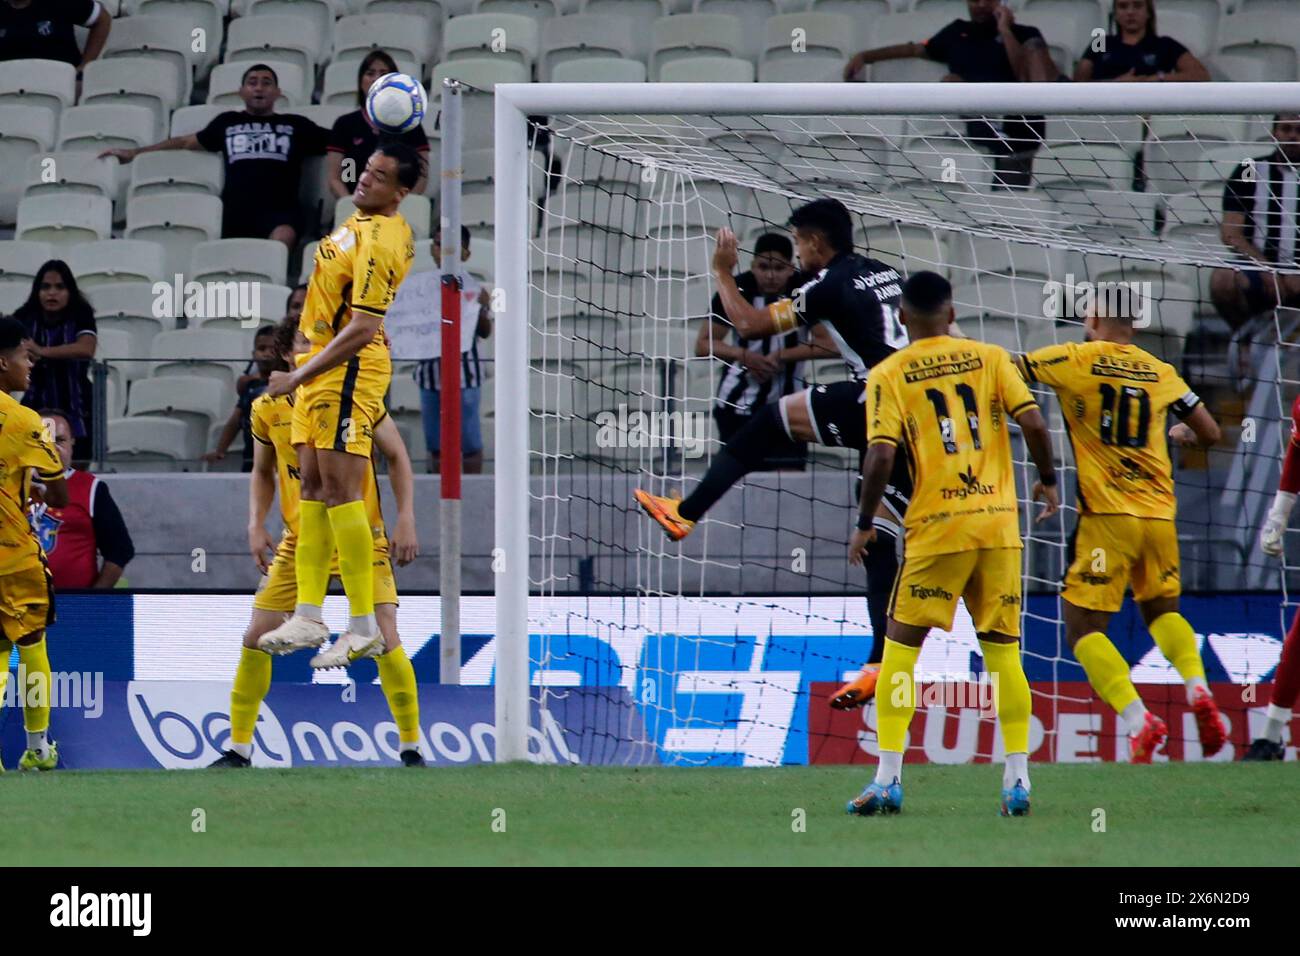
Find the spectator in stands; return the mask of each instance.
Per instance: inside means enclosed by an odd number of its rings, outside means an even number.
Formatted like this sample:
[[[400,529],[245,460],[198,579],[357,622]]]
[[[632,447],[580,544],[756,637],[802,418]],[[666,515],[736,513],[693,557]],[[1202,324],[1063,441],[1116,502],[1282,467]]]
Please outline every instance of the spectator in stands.
[[[88,369],[97,349],[97,329],[93,309],[80,291],[68,265],[63,260],[48,260],[37,271],[28,299],[14,314],[27,330],[36,362],[22,403],[30,408],[55,407],[68,411],[74,442],[72,459],[78,467],[87,467],[93,453],[93,392]]]
[[[332,128],[327,149],[327,184],[331,193],[336,199],[351,195],[370,155],[374,152],[379,140],[379,135],[366,119],[362,108],[366,95],[374,81],[387,73],[398,72],[395,61],[386,51],[376,49],[369,52],[358,67],[357,109],[338,118]],[[396,138],[412,146],[421,155],[423,173],[411,191],[415,194],[423,194],[427,183],[427,163],[429,148],[427,136],[420,125]]]
[[[1211,296],[1217,310],[1234,330],[1242,328],[1252,316],[1279,306],[1300,307],[1300,275],[1283,275],[1273,271],[1278,267],[1294,269],[1300,255],[1300,114],[1280,114],[1274,117],[1273,135],[1278,147],[1268,155],[1239,164],[1224,186],[1221,240],[1239,257],[1242,265],[1254,268],[1217,268],[1211,276]]]
[[[481,474],[483,461],[483,444],[479,411],[482,380],[482,373],[477,346],[478,339],[490,337],[492,329],[490,289],[481,286],[474,278],[462,272],[462,290],[461,309],[462,321],[469,321],[472,306],[477,304],[477,327],[470,348],[462,353],[460,373],[461,399],[461,438],[463,471],[468,474]],[[440,469],[440,357],[420,362],[414,371],[414,378],[421,390],[422,421],[430,457],[430,473],[438,473]],[[461,261],[467,261],[470,255],[471,234],[467,226],[461,225]],[[442,263],[440,232],[434,232],[432,251],[435,263]]]
[[[834,358],[839,351],[822,325],[814,326],[813,337],[818,343],[809,343],[799,329],[746,340],[729,323],[720,296],[714,295],[710,317],[701,322],[695,349],[696,356],[714,356],[728,363],[719,382],[713,414],[721,441],[725,444],[758,410],[806,386],[802,362],[815,358]],[[756,307],[787,297],[807,278],[795,272],[792,241],[782,234],[768,233],[756,239],[750,270],[739,275],[735,281],[742,295]],[[782,440],[769,450],[759,470],[782,468],[804,469],[807,452],[806,443],[792,441],[782,434]]]
[[[999,0],[968,0],[969,20],[956,19],[926,41],[900,44],[866,50],[853,56],[844,70],[844,80],[855,80],[866,65],[887,60],[922,57],[946,64],[949,71],[944,82],[1053,82],[1064,78],[1052,59],[1043,36],[1037,28],[1016,23],[1011,8]],[[967,122],[967,137],[996,156],[995,169],[1000,185],[1026,189],[1031,182],[1033,157],[1043,141],[1046,120],[1041,116],[1007,116],[998,124],[984,119]]]
[[[253,463],[253,441],[251,431],[251,410],[253,403],[265,390],[271,370],[288,370],[280,357],[276,339],[276,326],[268,324],[258,329],[255,335],[250,372],[240,376],[236,384],[237,400],[219,438],[216,449],[201,456],[202,461],[211,463],[223,460],[236,435],[243,434],[242,471],[251,472]]]
[[[250,65],[241,78],[240,95],[246,110],[222,112],[199,132],[171,138],[145,147],[108,149],[98,155],[129,162],[140,153],[161,150],[188,149],[222,153],[225,161],[222,238],[268,238],[282,242],[293,251],[299,231],[299,182],[305,157],[324,153],[329,133],[299,114],[275,114],[275,105],[280,94],[277,75],[271,67],[258,63]]]
[[[0,0],[0,61],[22,59],[42,59],[66,62],[76,67],[79,82],[85,66],[99,57],[110,33],[112,17],[97,0]],[[79,49],[74,29],[78,26],[90,29],[84,51]]]
[[[74,441],[68,417],[62,410],[45,408],[38,411],[53,433],[53,440],[66,470],[68,502],[62,509],[39,504],[30,515],[31,524],[44,550],[56,590],[114,587],[134,555],[132,539],[106,483],[88,471],[76,471],[71,468]]]
[[[1209,71],[1199,59],[1177,40],[1157,34],[1155,0],[1113,0],[1111,15],[1113,32],[1090,45],[1077,64],[1074,79],[1081,82],[1094,81],[1135,82],[1149,81],[1198,82],[1211,80]]]
[[[286,315],[296,320],[300,319],[305,304],[308,287],[306,283],[301,283],[294,287],[287,301],[286,310]]]

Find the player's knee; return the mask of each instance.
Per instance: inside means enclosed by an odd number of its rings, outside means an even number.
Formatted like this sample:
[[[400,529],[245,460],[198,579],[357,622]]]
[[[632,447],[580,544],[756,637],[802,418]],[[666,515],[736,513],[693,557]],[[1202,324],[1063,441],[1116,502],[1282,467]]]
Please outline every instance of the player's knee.
[[[1211,297],[1216,302],[1223,302],[1236,299],[1240,294],[1240,289],[1238,281],[1238,274],[1236,270],[1225,268],[1216,268],[1211,275],[1210,288]]]

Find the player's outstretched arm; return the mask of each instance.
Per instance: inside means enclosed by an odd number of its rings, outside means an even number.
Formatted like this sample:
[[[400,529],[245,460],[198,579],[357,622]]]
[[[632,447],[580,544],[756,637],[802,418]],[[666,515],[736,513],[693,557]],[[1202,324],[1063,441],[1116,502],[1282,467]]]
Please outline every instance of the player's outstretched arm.
[[[413,469],[399,430],[390,415],[386,415],[375,429],[374,440],[387,462],[389,474],[398,510],[398,521],[392,541],[393,560],[399,566],[404,566],[412,562],[419,554],[414,512],[414,486]]]
[[[891,475],[897,450],[893,441],[877,441],[870,444],[863,463],[863,480],[856,526],[849,547],[849,564],[859,566],[864,562],[864,550],[875,538],[873,519],[878,508]]]
[[[250,553],[262,574],[268,573],[270,563],[268,555],[274,552],[274,543],[265,528],[265,520],[275,496],[275,476],[276,454],[273,446],[255,439],[253,467],[250,476],[248,536]]]
[[[793,322],[781,328],[769,309],[756,307],[743,296],[737,286],[734,274],[738,261],[738,250],[736,236],[732,230],[723,227],[717,233],[715,250],[712,260],[712,268],[723,308],[727,318],[743,339],[769,335],[793,328]]]
[[[1039,476],[1033,487],[1032,496],[1035,501],[1043,501],[1045,506],[1043,511],[1034,521],[1039,524],[1059,511],[1059,495],[1048,427],[1038,407],[1032,405],[1015,417],[1022,431],[1028,451],[1038,470]]]

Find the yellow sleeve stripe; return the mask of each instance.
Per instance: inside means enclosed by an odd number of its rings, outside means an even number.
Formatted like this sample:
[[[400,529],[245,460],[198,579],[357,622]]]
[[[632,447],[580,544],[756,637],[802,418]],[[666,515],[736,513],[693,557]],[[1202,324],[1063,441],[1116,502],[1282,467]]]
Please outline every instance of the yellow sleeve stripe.
[[[1029,400],[1011,410],[1010,414],[1012,418],[1016,417],[1023,412],[1031,408],[1037,408],[1037,402],[1033,400]]]
[[[796,327],[798,320],[792,299],[783,299],[768,305],[768,311],[775,325],[778,332],[786,332]]]

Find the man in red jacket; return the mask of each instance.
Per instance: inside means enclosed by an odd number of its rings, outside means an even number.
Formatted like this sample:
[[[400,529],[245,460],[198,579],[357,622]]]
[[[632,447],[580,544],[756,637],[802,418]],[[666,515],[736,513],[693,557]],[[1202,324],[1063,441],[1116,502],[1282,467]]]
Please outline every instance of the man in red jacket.
[[[31,512],[32,526],[45,552],[56,590],[112,588],[122,575],[125,567],[134,555],[133,544],[120,512],[105,483],[88,471],[78,471],[71,468],[73,444],[71,428],[65,415],[57,409],[43,409],[38,413],[48,424],[67,473],[68,503],[62,508],[39,506]]]

